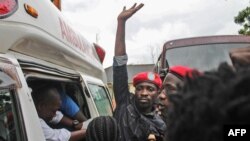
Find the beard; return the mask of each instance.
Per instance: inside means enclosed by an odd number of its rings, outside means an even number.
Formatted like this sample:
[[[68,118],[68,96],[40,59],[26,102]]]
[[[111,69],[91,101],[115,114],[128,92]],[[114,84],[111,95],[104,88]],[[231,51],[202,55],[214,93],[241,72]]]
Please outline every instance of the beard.
[[[149,111],[150,109],[150,112],[153,106],[153,102],[151,100],[145,99],[136,99],[135,103],[137,108],[141,111]]]

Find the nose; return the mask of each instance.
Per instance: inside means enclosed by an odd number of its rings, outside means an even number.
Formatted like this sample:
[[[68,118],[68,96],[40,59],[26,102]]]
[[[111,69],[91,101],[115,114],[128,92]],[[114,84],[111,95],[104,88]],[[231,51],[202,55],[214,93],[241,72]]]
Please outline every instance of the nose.
[[[141,93],[142,96],[148,96],[149,94],[147,89],[143,89]]]
[[[159,96],[159,99],[165,99],[166,95],[165,97],[165,94],[161,93]]]

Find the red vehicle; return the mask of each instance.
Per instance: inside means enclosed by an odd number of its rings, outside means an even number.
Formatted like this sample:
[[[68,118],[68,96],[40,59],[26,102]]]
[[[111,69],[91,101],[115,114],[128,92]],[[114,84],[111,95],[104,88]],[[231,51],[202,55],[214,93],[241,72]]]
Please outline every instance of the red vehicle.
[[[217,68],[221,62],[227,62],[230,64],[232,64],[229,54],[229,51],[234,48],[241,48],[250,46],[250,36],[236,35],[225,35],[221,36],[214,36],[198,37],[181,39],[173,40],[169,41],[164,44],[162,53],[161,53],[155,66],[155,71],[161,74],[162,77],[164,77],[168,68],[171,66],[180,65],[189,66],[187,67],[195,68],[201,71],[211,70]]]

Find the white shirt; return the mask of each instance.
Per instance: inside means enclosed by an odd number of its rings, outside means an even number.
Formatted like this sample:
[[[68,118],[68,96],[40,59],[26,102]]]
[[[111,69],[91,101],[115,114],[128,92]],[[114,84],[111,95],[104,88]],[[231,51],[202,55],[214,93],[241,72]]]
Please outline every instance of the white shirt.
[[[47,124],[44,120],[40,118],[40,121],[41,125],[46,141],[68,141],[70,139],[71,133],[67,130],[63,128],[64,129],[53,129],[49,126]],[[53,118],[51,122],[54,123],[59,123],[63,116],[61,112],[57,112],[55,117]]]
[[[61,120],[63,118],[63,114],[59,111],[56,111],[56,117],[55,115],[51,121],[49,122],[53,124],[58,124]]]

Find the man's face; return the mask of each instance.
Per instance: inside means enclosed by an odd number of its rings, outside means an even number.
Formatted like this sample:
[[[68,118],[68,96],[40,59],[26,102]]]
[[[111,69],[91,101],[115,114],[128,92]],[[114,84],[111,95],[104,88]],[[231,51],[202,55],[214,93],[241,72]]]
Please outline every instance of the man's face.
[[[169,101],[167,96],[165,92],[165,90],[164,88],[158,96],[158,100],[159,100],[157,108],[158,108],[158,109],[161,113],[162,114],[166,113],[167,111],[167,109],[169,105]]]
[[[181,79],[170,73],[168,73],[165,78],[163,86],[165,90],[166,94],[173,94],[177,93],[178,87],[179,86],[183,87],[181,86],[183,86],[183,81]]]
[[[153,104],[156,98],[158,93],[158,89],[157,86],[151,83],[147,82],[144,82],[137,84],[135,88],[135,97],[136,105],[137,105],[139,109],[143,109],[147,111],[151,111],[152,109]]]
[[[60,108],[61,102],[60,97],[57,97],[55,100],[47,103],[41,104],[39,105],[39,109],[38,114],[39,112],[39,117],[46,121],[47,122],[51,121],[54,116],[56,115],[56,111]]]

